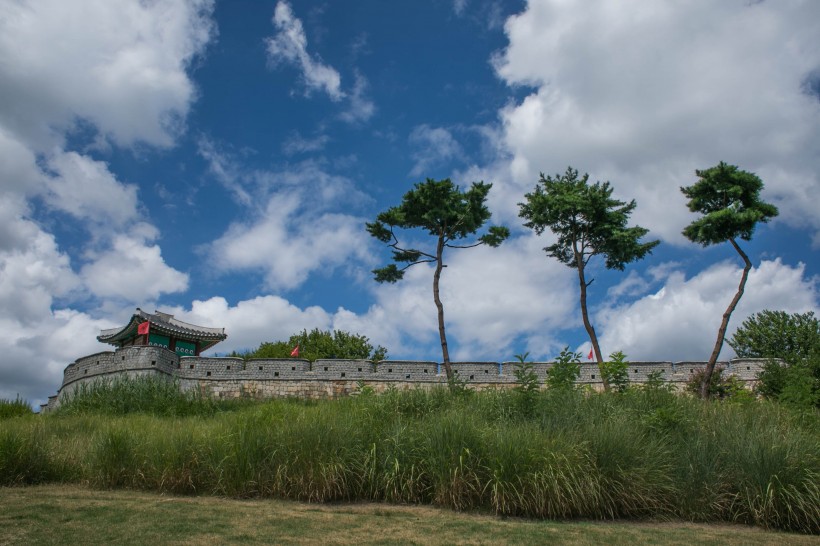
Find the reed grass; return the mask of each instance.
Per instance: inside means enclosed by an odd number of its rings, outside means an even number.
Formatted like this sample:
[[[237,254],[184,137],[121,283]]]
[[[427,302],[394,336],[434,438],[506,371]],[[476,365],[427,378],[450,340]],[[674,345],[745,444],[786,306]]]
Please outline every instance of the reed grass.
[[[129,488],[180,494],[202,494],[246,498],[283,498],[313,502],[364,501],[424,504],[534,518],[638,519],[651,518],[733,522],[808,533],[820,533],[820,414],[795,414],[773,403],[704,402],[662,391],[632,389],[616,394],[542,390],[524,408],[517,392],[495,391],[454,396],[445,390],[413,390],[319,402],[277,400],[245,405],[191,402],[191,409],[169,411],[160,404],[152,410],[113,416],[79,400],[73,410],[31,419],[10,419],[0,422],[0,485],[16,485],[54,481],[84,483],[103,488]]]

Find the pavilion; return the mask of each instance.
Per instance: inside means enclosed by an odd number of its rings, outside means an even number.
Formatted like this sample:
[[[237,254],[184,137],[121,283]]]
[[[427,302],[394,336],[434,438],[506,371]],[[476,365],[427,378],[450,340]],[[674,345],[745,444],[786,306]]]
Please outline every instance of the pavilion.
[[[97,337],[98,341],[110,344],[120,348],[130,346],[155,346],[162,347],[175,352],[181,356],[198,356],[227,337],[223,328],[211,328],[194,325],[175,319],[173,315],[157,311],[153,315],[137,308],[130,320],[125,326],[104,330]]]

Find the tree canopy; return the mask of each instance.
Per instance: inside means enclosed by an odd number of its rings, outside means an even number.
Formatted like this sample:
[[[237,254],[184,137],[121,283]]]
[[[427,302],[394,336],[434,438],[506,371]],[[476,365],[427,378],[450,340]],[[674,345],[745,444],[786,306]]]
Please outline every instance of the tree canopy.
[[[291,354],[298,345],[298,358],[314,361],[318,359],[347,359],[380,361],[387,358],[387,350],[381,346],[374,348],[366,336],[338,330],[326,331],[315,328],[309,332],[305,329],[301,332],[294,334],[286,341],[264,342],[255,350],[238,356],[246,358],[292,358]]]
[[[725,242],[735,239],[750,240],[758,222],[767,222],[778,214],[778,208],[761,200],[759,194],[763,187],[763,182],[757,175],[740,169],[736,166],[720,162],[717,166],[695,172],[699,180],[694,185],[680,188],[684,195],[689,199],[688,206],[689,210],[703,215],[683,229],[683,234],[692,241],[706,246]]]
[[[485,244],[494,247],[500,245],[509,235],[509,229],[501,226],[490,226],[486,233],[471,241],[465,240],[476,234],[492,216],[485,202],[492,185],[482,182],[475,182],[464,192],[449,179],[437,180],[428,178],[425,182],[418,183],[404,195],[401,204],[378,214],[375,222],[366,224],[367,232],[393,249],[393,263],[373,271],[376,281],[393,283],[401,280],[408,268],[421,263],[434,263],[433,294],[438,313],[438,323],[444,366],[449,380],[453,379],[446,337],[443,306],[439,292],[440,277],[444,266],[444,253],[446,248],[470,248]],[[396,228],[407,229],[420,229],[436,239],[435,249],[425,249],[402,246],[395,232]]]
[[[789,364],[795,364],[804,361],[814,354],[820,354],[820,322],[812,312],[790,314],[783,311],[764,310],[748,317],[736,331],[728,342],[739,357],[778,358]]]
[[[644,258],[660,242],[656,241],[641,242],[648,230],[639,226],[628,227],[629,218],[636,206],[635,200],[625,202],[612,198],[613,189],[609,182],[589,184],[589,174],[579,177],[577,170],[569,166],[565,173],[545,177],[542,173],[534,191],[525,195],[525,201],[519,204],[521,217],[526,220],[525,225],[541,235],[547,228],[557,236],[557,242],[544,248],[545,253],[579,272],[580,300],[583,322],[591,341],[598,364],[602,366],[603,358],[594,328],[589,319],[587,308],[587,289],[594,279],[586,280],[585,268],[593,257],[602,256],[608,269],[623,270],[626,264]],[[603,373],[605,389],[610,388]]]
[[[699,180],[691,186],[680,188],[688,200],[688,210],[701,214],[700,218],[696,219],[683,230],[683,234],[693,242],[706,246],[729,241],[744,262],[744,266],[737,292],[724,313],[714,348],[706,367],[701,388],[701,397],[708,398],[708,389],[717,359],[720,352],[731,315],[743,294],[752,264],[748,257],[738,244],[736,239],[750,240],[758,222],[766,222],[778,214],[778,208],[761,200],[759,195],[764,183],[757,175],[741,170],[735,166],[720,162],[717,166],[695,172]]]

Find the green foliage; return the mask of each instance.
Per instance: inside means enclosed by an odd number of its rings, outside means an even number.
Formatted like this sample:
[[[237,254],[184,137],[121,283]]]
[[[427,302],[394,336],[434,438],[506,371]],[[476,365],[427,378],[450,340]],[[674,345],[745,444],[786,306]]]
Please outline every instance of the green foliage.
[[[705,403],[659,391],[632,389],[623,394],[548,390],[537,392],[532,416],[504,410],[516,407],[518,391],[486,391],[462,398],[441,387],[427,391],[420,389],[326,401],[275,400],[243,406],[236,411],[182,418],[147,415],[112,416],[108,414],[52,415],[4,421],[0,431],[0,484],[9,485],[55,481],[161,492],[243,498],[282,498],[320,503],[334,501],[412,503],[520,517],[587,520],[625,518],[719,521],[820,534],[820,441],[820,412],[786,412],[780,405],[761,402],[746,404]]]
[[[546,253],[572,268],[584,267],[592,256],[600,255],[605,257],[607,269],[623,270],[626,264],[644,258],[660,241],[639,242],[649,231],[639,226],[627,227],[628,220],[636,205],[635,199],[627,203],[612,198],[613,189],[609,182],[589,184],[589,175],[585,174],[579,178],[577,170],[568,167],[567,171],[562,175],[544,177],[543,172],[534,191],[525,195],[525,202],[519,204],[521,217],[526,220],[524,225],[533,229],[538,235],[548,228],[559,238],[556,243],[545,248]]]
[[[527,360],[529,353],[514,355],[518,362],[513,373],[516,378],[517,384],[514,389],[518,394],[519,409],[523,415],[529,417],[534,413],[536,402],[540,388],[540,382],[533,367],[533,363]]]
[[[401,205],[389,209],[379,214],[375,222],[366,224],[368,232],[374,237],[393,248],[393,260],[405,266],[398,268],[395,263],[373,271],[377,282],[396,282],[402,278],[406,269],[414,264],[439,261],[442,257],[434,251],[424,251],[412,248],[400,248],[394,229],[421,229],[437,239],[445,247],[464,248],[452,243],[474,235],[492,216],[485,202],[492,185],[481,182],[473,183],[468,190],[463,191],[449,179],[435,180],[427,178],[426,182],[418,183],[404,195]],[[509,235],[508,227],[492,226],[487,233],[479,237],[477,242],[466,246],[485,244],[498,247]]]
[[[747,318],[735,333],[729,343],[740,357],[781,359],[786,365],[782,365],[777,361],[768,361],[758,378],[759,382],[755,390],[761,395],[778,400],[794,407],[807,408],[820,406],[820,323],[813,312],[789,314],[783,311],[764,310]]]
[[[660,370],[654,370],[648,374],[647,378],[643,385],[642,384],[643,389],[651,391],[664,391],[670,393],[675,391],[674,385],[664,379],[663,372]]]
[[[764,310],[748,317],[736,331],[728,343],[735,351],[738,357],[767,358],[779,358],[790,364],[804,362],[813,354],[820,351],[820,321],[815,317],[813,312],[789,314],[783,311]]]
[[[82,384],[62,401],[56,412],[61,415],[89,414],[124,415],[136,413],[163,416],[209,416],[221,411],[233,410],[248,401],[230,400],[218,401],[193,390],[182,392],[177,382],[158,377],[146,376],[145,377],[121,379],[110,381],[101,380],[90,384]]]
[[[581,353],[570,351],[567,345],[561,352],[553,365],[547,372],[547,378],[546,382],[549,388],[558,390],[567,391],[574,390],[576,381],[580,375],[581,361]]]
[[[288,341],[264,342],[254,351],[241,355],[245,358],[291,358],[291,353],[295,347],[299,347],[299,358],[314,361],[318,359],[337,359],[370,360],[376,362],[387,359],[387,350],[381,346],[373,347],[366,336],[338,330],[331,331],[323,331],[315,328],[309,332],[305,330],[290,337]]]
[[[600,367],[602,378],[613,389],[617,392],[625,392],[629,386],[628,366],[629,364],[626,360],[626,355],[620,351],[610,354],[610,361],[602,363]]]
[[[778,209],[773,205],[763,202],[759,196],[764,184],[755,174],[744,171],[735,166],[720,162],[717,166],[703,170],[696,170],[696,175],[700,180],[691,186],[680,188],[689,201],[687,205],[690,211],[700,213],[702,217],[694,221],[683,230],[683,234],[693,242],[706,246],[738,238],[750,240],[757,222],[767,222],[778,214]]]
[[[21,416],[32,415],[32,410],[28,402],[22,399],[18,395],[15,400],[11,401],[11,400],[0,399],[0,420],[13,417]]]
[[[708,398],[725,399],[731,399],[735,401],[747,401],[753,398],[752,393],[744,387],[743,382],[732,375],[725,377],[723,376],[724,368],[720,367],[716,367],[710,379],[708,391]],[[701,387],[706,370],[702,368],[696,370],[690,377],[685,386],[685,391],[697,395],[701,392]]]

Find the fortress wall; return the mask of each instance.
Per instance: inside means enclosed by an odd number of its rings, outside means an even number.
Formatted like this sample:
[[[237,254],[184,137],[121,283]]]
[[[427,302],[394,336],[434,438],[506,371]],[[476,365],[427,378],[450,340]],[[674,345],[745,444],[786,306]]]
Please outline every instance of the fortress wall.
[[[124,377],[131,378],[152,375],[171,377],[177,372],[178,358],[176,354],[163,348],[150,346],[128,347],[120,349],[115,352],[103,352],[83,357],[66,367],[64,371],[64,380],[57,397],[53,400],[53,405],[59,405],[60,401],[74,392],[82,385],[90,384],[102,380],[111,380]],[[51,408],[52,400],[46,405]]]
[[[392,383],[402,382],[427,383],[436,383],[447,382],[443,375],[443,367],[439,375],[439,364],[431,361],[384,361],[379,363],[375,368],[372,379],[375,381],[384,381]]]
[[[246,362],[239,358],[223,357],[181,357],[164,348],[149,346],[132,346],[82,357],[65,368],[63,383],[56,397],[51,397],[44,409],[52,409],[81,385],[101,380],[152,375],[176,379],[184,390],[193,389],[222,398],[241,397],[268,398],[272,397],[335,398],[358,391],[362,382],[378,393],[390,388],[428,388],[446,383],[443,367],[438,363],[430,361],[384,361],[374,365],[371,361],[349,360],[318,360],[313,363],[300,359],[253,359]],[[508,388],[516,384],[515,371],[519,362],[456,362],[451,364],[457,377],[475,389]],[[630,362],[628,369],[630,383],[645,383],[652,372],[659,372],[662,379],[681,389],[694,373],[705,367],[705,362]],[[736,359],[718,364],[726,369],[724,375],[733,375],[749,385],[754,384],[767,359]],[[582,363],[578,383],[601,389],[602,384],[597,363]],[[542,389],[552,363],[540,362],[532,364]]]

